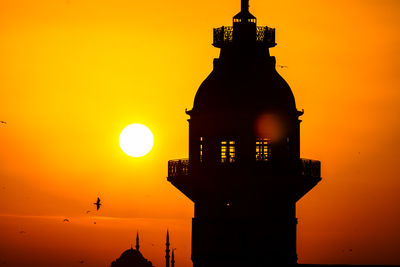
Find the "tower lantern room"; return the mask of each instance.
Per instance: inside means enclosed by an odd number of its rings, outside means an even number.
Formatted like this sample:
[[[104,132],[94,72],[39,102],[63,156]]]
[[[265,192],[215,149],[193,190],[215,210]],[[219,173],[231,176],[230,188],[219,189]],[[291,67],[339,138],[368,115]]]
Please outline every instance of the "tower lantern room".
[[[300,117],[304,112],[297,110],[294,97],[290,87],[275,69],[275,57],[270,56],[269,49],[275,46],[275,29],[257,26],[256,18],[250,13],[248,0],[242,0],[240,12],[233,17],[233,26],[215,28],[213,45],[221,50],[218,58],[214,60],[214,69],[200,86],[196,94],[192,109],[186,112],[189,116],[189,159],[174,160],[168,161],[168,180],[179,190],[194,202],[195,213],[192,224],[192,259],[194,267],[211,266],[263,266],[279,264],[293,264],[297,263],[296,244],[296,202],[316,185],[320,180],[320,161],[300,159]]]

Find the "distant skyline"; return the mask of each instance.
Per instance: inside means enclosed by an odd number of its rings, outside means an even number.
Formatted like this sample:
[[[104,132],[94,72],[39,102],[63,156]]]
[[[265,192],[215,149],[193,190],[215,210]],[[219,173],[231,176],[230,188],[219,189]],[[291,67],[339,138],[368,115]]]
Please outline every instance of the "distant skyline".
[[[218,49],[212,47],[212,28],[231,24],[232,15],[240,10],[240,1],[211,1],[191,2],[180,0],[162,1],[24,0],[0,1],[0,120],[8,123],[0,125],[0,265],[6,262],[6,266],[83,266],[107,266],[135,241],[136,231],[140,231],[142,253],[157,266],[163,266],[165,230],[169,229],[174,238],[176,266],[191,267],[190,254],[192,203],[166,181],[168,159],[188,157],[188,127],[184,110],[192,108],[194,95],[200,84],[211,71],[213,59],[218,57]],[[277,46],[270,50],[280,66],[277,70],[294,91],[297,108],[305,111],[301,128],[301,157],[319,159],[322,163],[322,182],[297,204],[299,263],[400,264],[400,168],[400,118],[398,108],[400,101],[399,51],[400,43],[400,4],[397,0],[311,1],[272,1],[250,0],[250,9],[260,24],[275,28]],[[117,140],[123,128],[132,123],[140,123],[149,127],[154,135],[154,148],[143,158],[131,158],[121,151]],[[99,196],[102,207],[97,211],[93,204]]]

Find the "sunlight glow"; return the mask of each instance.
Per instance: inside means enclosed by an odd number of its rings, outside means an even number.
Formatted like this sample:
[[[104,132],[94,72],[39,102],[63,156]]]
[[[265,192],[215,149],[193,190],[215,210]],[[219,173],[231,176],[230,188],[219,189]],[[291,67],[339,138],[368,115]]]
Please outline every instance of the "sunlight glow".
[[[132,157],[141,157],[145,155],[150,152],[153,146],[154,142],[154,138],[152,133],[150,129],[144,125],[140,124],[131,124],[124,128],[121,133],[119,137],[119,143],[121,148],[123,152]]]

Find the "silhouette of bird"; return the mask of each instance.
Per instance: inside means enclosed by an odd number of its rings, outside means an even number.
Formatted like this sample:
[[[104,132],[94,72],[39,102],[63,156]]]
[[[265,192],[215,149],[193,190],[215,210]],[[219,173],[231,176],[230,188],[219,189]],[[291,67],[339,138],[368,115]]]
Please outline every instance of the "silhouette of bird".
[[[98,196],[97,200],[98,201],[92,204],[96,205],[97,210],[99,210],[99,209],[102,204],[100,203],[100,199]]]
[[[0,121],[0,123],[5,124],[6,124],[8,123],[4,121]]]
[[[89,210],[85,212],[88,213],[86,214],[90,213],[90,210]]]
[[[277,67],[284,68],[288,68],[288,66],[281,65],[277,65]]]
[[[67,219],[64,219],[63,222],[71,222]]]

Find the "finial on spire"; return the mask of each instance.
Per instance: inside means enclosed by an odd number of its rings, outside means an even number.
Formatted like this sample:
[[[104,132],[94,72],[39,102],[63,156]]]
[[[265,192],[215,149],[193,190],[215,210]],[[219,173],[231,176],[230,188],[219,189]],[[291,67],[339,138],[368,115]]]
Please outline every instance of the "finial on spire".
[[[241,12],[249,12],[249,0],[241,0]]]
[[[136,243],[136,250],[139,251],[139,235],[137,230]]]

